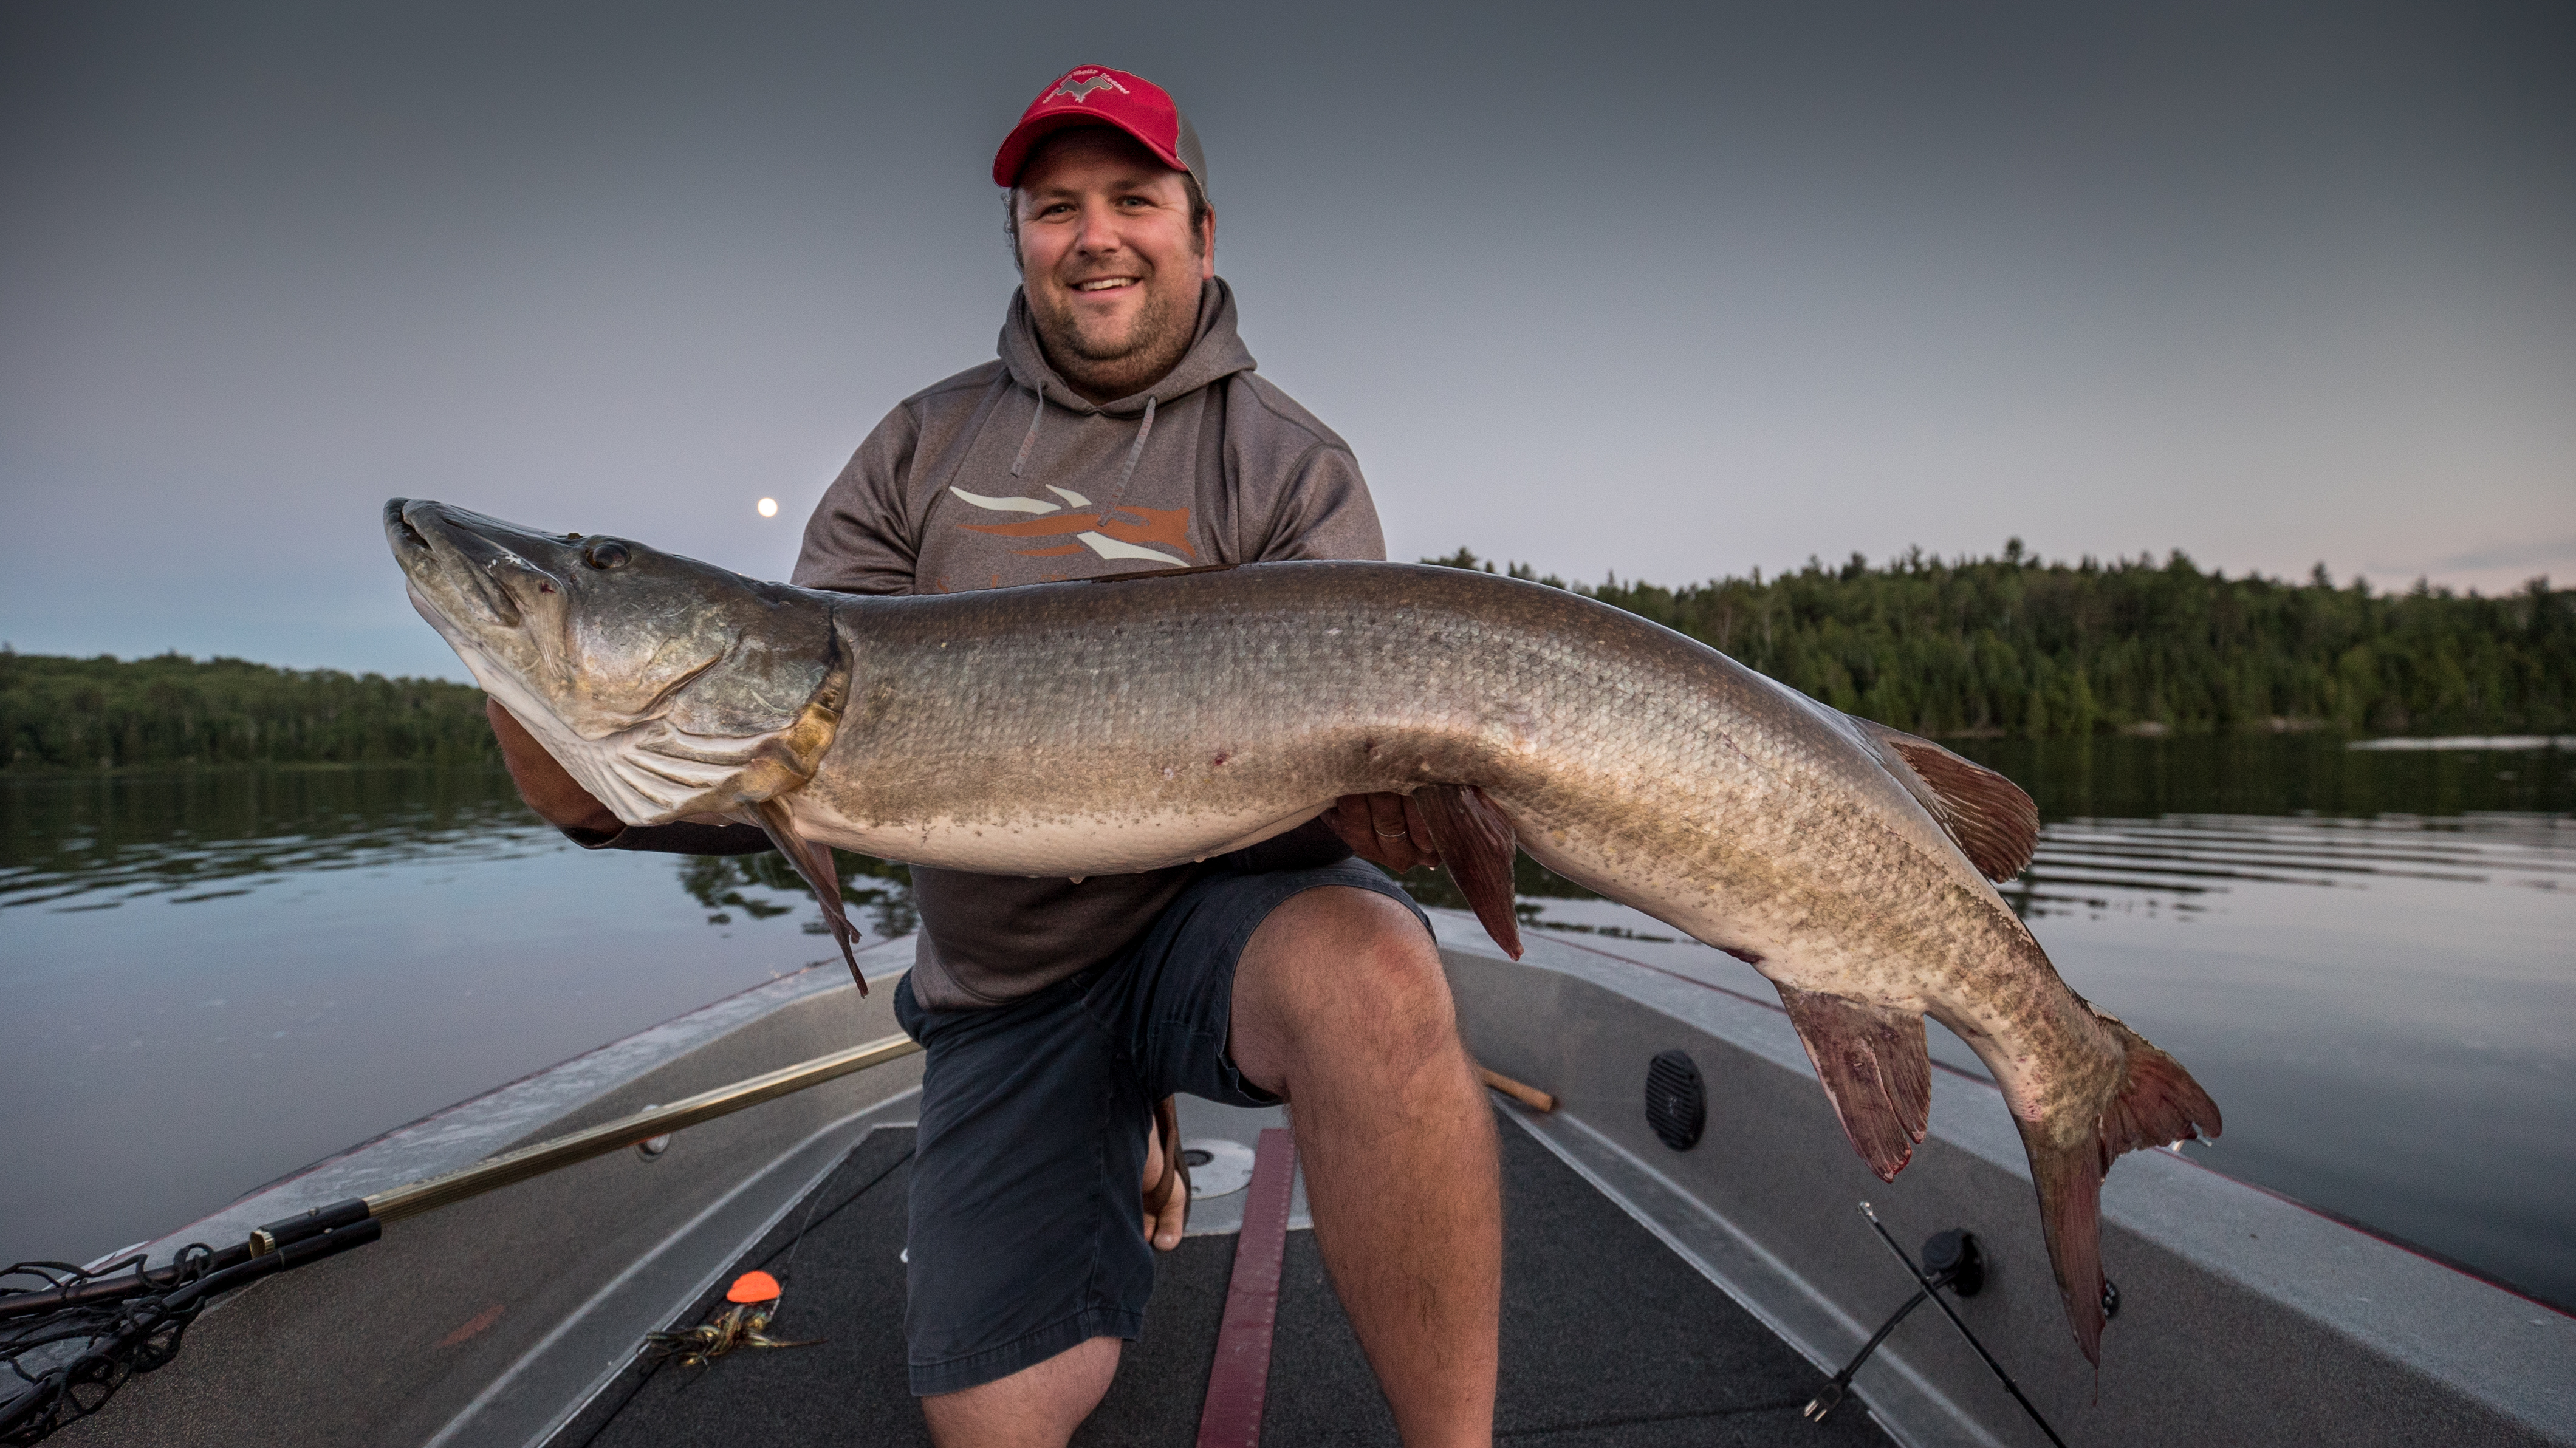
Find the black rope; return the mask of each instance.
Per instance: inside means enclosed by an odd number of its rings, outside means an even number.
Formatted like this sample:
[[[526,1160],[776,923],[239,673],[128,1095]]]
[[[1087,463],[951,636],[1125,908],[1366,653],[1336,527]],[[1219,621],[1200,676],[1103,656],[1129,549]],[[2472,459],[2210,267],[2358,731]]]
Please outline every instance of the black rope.
[[[34,1444],[70,1423],[95,1412],[135,1375],[156,1370],[175,1357],[183,1334],[206,1303],[207,1295],[196,1289],[212,1274],[215,1252],[203,1243],[190,1243],[161,1271],[151,1271],[140,1253],[87,1269],[58,1261],[21,1261],[0,1272],[0,1285],[12,1290],[69,1292],[119,1276],[130,1276],[141,1290],[122,1298],[74,1303],[0,1323],[0,1360],[23,1387],[0,1407],[0,1444]],[[12,1278],[42,1282],[41,1288],[19,1288]]]
[[[45,1283],[33,1293],[9,1293],[10,1314],[0,1318],[0,1360],[23,1387],[0,1404],[0,1445],[29,1445],[98,1410],[133,1377],[156,1370],[175,1358],[187,1328],[216,1297],[261,1279],[379,1239],[382,1224],[364,1215],[364,1203],[352,1201],[264,1227],[278,1244],[260,1252],[243,1245],[218,1252],[201,1243],[189,1243],[163,1269],[150,1269],[141,1255],[124,1257],[93,1271],[54,1261],[21,1262],[0,1273],[0,1283],[14,1276]]]

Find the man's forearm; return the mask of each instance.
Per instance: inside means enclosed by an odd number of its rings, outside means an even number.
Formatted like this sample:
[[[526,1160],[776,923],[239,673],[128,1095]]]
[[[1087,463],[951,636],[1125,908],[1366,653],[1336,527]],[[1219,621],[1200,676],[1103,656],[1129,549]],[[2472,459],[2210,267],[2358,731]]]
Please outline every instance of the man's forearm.
[[[580,830],[596,834],[613,834],[623,828],[623,822],[589,793],[563,768],[503,706],[487,697],[486,711],[506,764],[524,801],[541,817],[560,828]]]

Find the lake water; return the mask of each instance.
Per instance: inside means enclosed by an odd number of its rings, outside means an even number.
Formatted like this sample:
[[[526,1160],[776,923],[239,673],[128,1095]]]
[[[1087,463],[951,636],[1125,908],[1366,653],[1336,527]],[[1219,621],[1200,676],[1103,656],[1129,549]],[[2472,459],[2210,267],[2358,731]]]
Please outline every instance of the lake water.
[[[817,913],[774,856],[712,861],[577,850],[530,816],[497,771],[385,767],[0,780],[0,1189],[0,1257],[87,1258],[173,1228],[337,1149],[770,977],[834,958]],[[2325,738],[2107,740],[1962,746],[2032,788],[2047,822],[2035,866],[2008,890],[2070,983],[2183,1059],[2226,1111],[2224,1140],[2189,1150],[2209,1165],[2419,1244],[2564,1305],[2576,1298],[2576,754],[2548,750],[2355,752]],[[1770,999],[1751,970],[1618,905],[1586,897],[1522,862],[1530,923],[1591,947]],[[899,868],[854,863],[855,918],[876,939],[913,926]],[[1960,1043],[1933,1030],[1935,1054],[1976,1070]],[[1433,876],[1419,893],[1456,904]]]

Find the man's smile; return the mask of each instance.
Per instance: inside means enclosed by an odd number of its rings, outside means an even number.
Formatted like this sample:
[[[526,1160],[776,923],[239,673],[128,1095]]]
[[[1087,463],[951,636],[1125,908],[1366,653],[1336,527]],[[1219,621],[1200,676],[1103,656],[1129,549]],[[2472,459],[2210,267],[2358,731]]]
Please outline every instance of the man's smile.
[[[1073,290],[1081,292],[1099,292],[1132,287],[1140,284],[1140,278],[1122,276],[1096,279],[1073,283]]]

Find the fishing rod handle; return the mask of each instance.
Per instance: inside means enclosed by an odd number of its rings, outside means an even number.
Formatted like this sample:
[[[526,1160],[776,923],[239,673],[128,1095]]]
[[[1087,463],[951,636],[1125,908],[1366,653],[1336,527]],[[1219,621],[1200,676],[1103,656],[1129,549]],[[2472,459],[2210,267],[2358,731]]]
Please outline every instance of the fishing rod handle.
[[[643,1110],[591,1128],[503,1154],[462,1169],[370,1195],[363,1200],[374,1220],[390,1223],[662,1135],[689,1127],[843,1076],[921,1052],[921,1044],[900,1033],[699,1094],[671,1104]]]
[[[156,1269],[141,1263],[132,1271],[42,1290],[0,1297],[0,1320],[125,1298],[149,1292],[166,1292],[185,1285],[180,1270],[188,1265],[183,1257]],[[364,1221],[371,1215],[364,1198],[350,1198],[257,1227],[244,1242],[230,1245],[202,1259],[201,1276],[223,1271],[283,1247]]]

